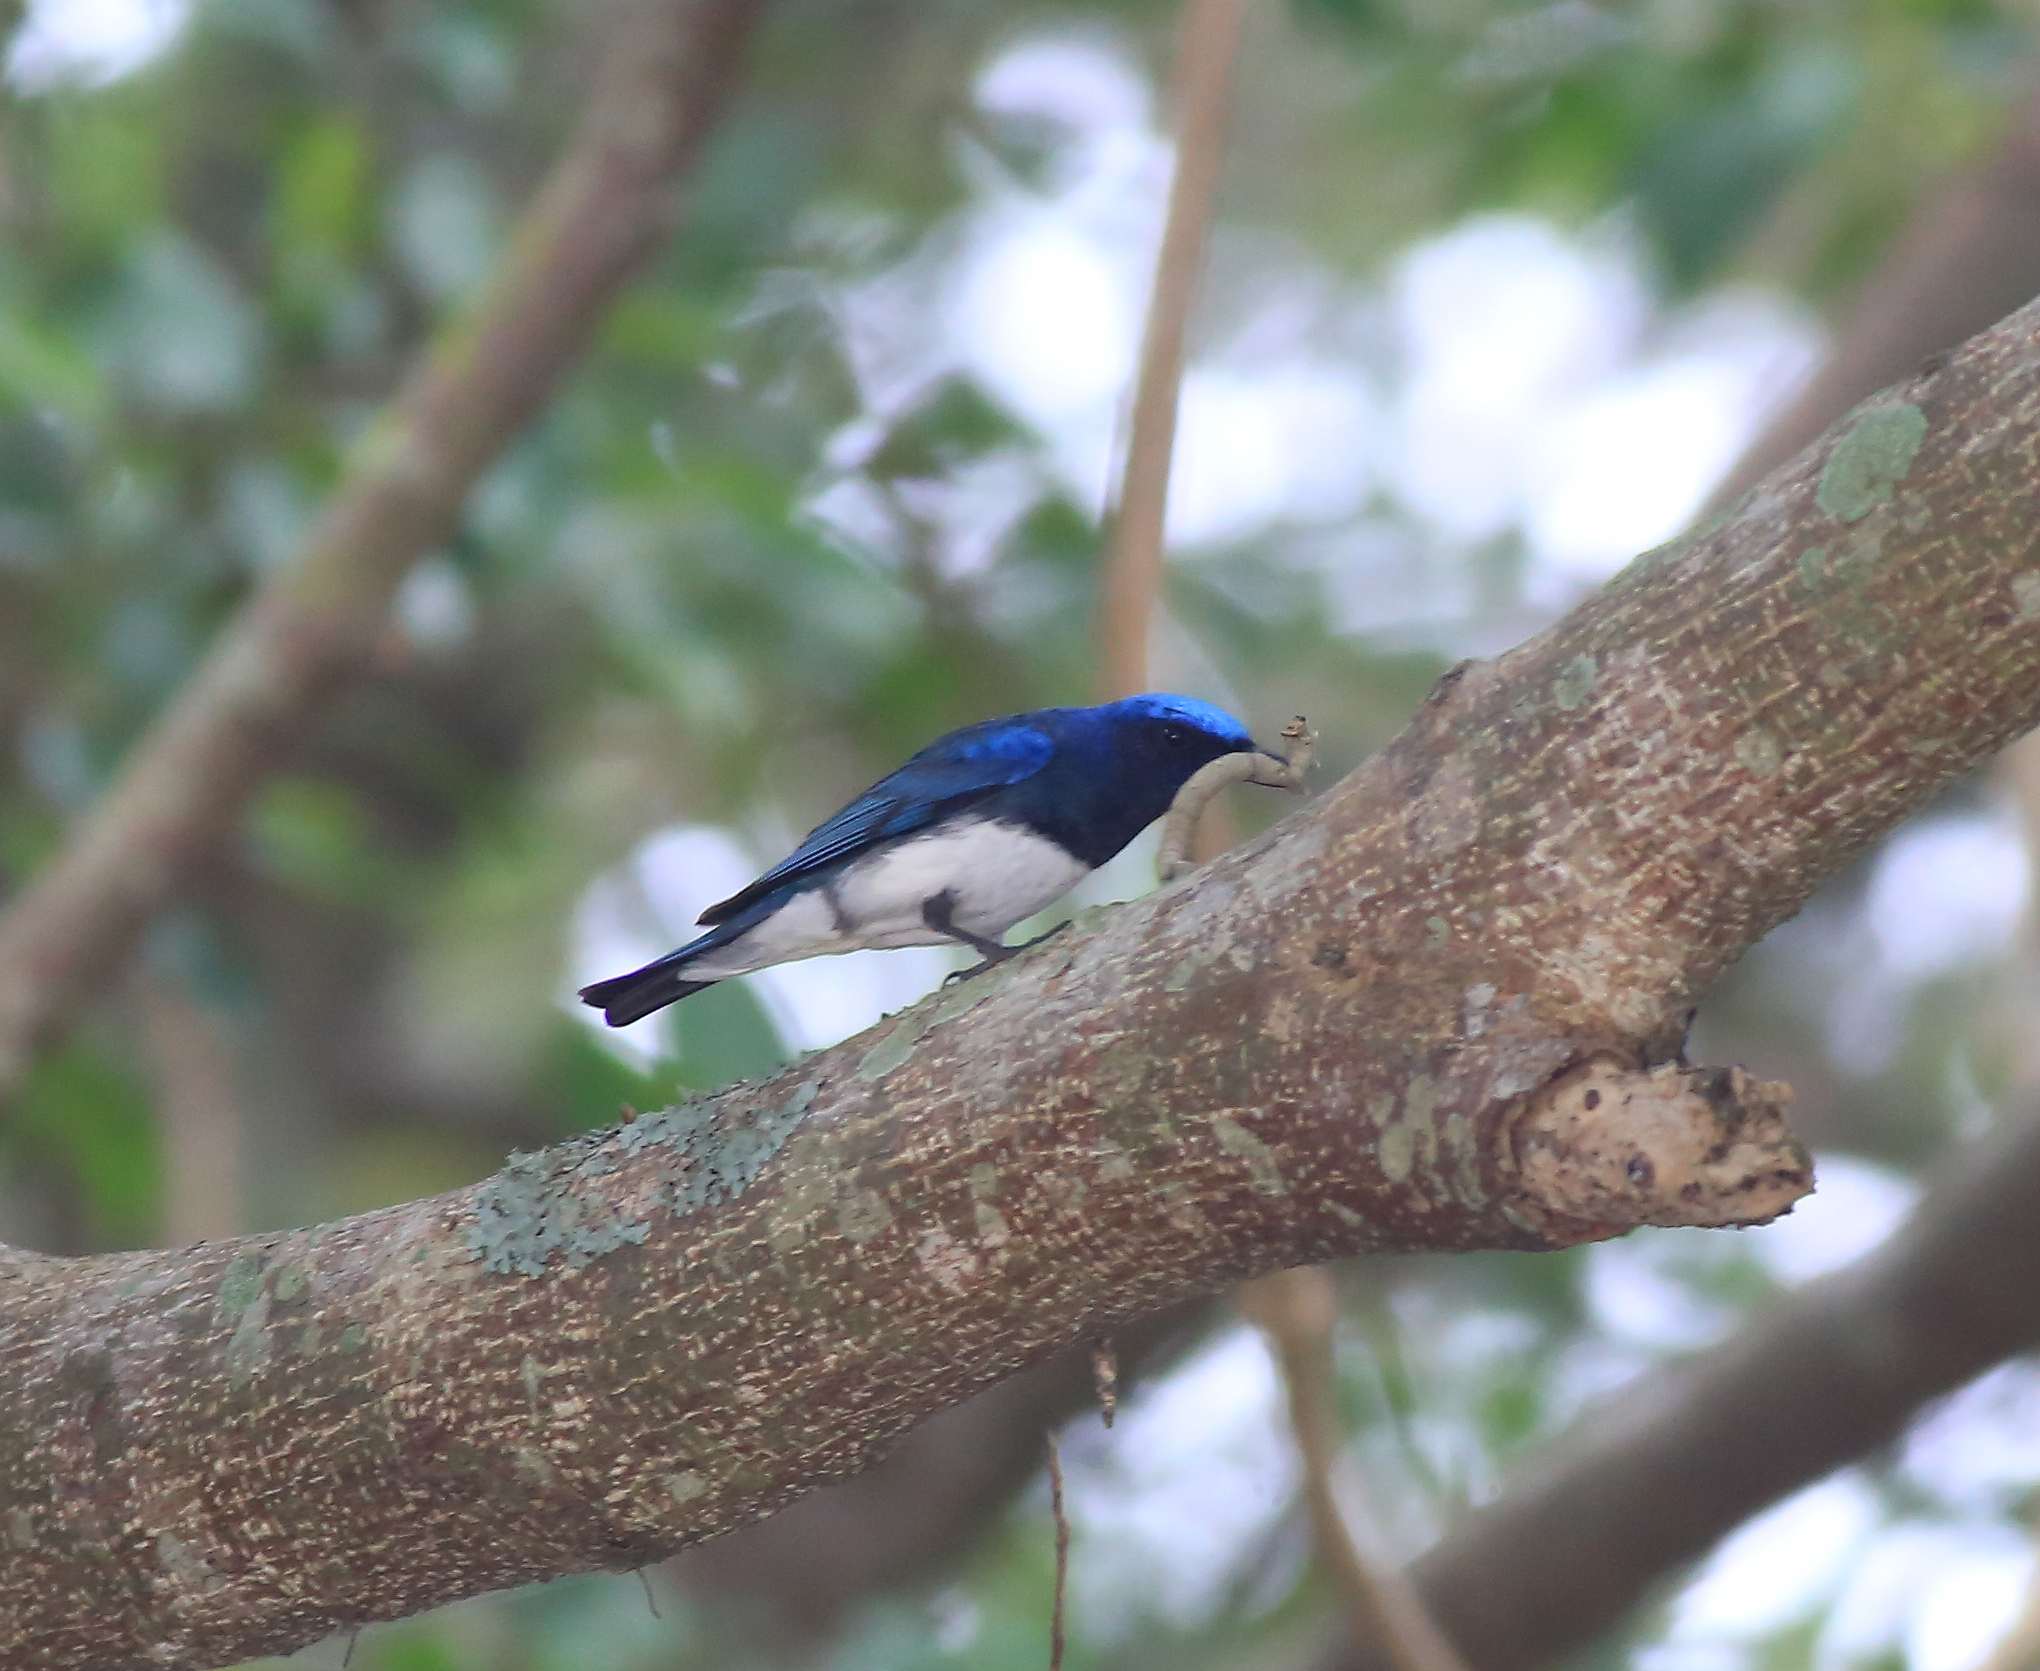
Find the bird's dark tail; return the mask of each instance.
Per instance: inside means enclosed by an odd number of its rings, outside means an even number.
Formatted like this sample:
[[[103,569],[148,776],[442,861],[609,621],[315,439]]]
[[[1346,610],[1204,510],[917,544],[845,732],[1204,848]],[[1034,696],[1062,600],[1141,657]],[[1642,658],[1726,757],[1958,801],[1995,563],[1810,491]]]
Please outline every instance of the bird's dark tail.
[[[596,982],[579,990],[581,1001],[603,1011],[607,1024],[620,1028],[716,983],[710,980],[688,980],[683,973],[688,954],[697,949],[690,946],[623,975]]]

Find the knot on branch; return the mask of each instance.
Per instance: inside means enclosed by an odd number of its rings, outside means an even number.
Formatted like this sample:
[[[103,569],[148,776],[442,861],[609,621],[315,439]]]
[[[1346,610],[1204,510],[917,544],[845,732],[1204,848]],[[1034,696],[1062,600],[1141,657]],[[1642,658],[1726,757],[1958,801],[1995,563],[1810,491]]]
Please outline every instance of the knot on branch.
[[[1598,1056],[1563,1072],[1523,1099],[1510,1116],[1509,1132],[1519,1180],[1515,1211],[1530,1227],[1558,1242],[1578,1241],[1583,1222],[1605,1236],[1639,1226],[1753,1226],[1778,1217],[1813,1188],[1813,1161],[1786,1124],[1790,1086],[1757,1080],[1740,1068],[1704,1069],[1669,1063],[1644,1070]]]

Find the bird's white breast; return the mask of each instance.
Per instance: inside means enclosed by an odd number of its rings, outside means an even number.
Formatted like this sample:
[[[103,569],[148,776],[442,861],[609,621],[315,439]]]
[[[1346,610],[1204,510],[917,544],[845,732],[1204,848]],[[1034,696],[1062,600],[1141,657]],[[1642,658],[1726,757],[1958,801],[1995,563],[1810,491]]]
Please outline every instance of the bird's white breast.
[[[922,926],[923,902],[944,890],[954,895],[954,921],[975,933],[995,936],[1055,900],[1085,874],[1088,868],[1050,840],[1011,823],[979,820],[951,825],[873,854],[849,867],[838,886],[838,895],[852,920],[872,930],[893,931]],[[928,943],[937,937],[924,933],[915,940],[896,943]]]
[[[1052,841],[1015,825],[986,820],[952,823],[853,860],[824,887],[808,888],[731,945],[700,957],[689,970],[707,978],[719,978],[798,958],[857,949],[945,943],[944,938],[927,927],[923,915],[924,902],[946,891],[953,895],[953,921],[975,934],[995,937],[1067,892],[1089,869]]]

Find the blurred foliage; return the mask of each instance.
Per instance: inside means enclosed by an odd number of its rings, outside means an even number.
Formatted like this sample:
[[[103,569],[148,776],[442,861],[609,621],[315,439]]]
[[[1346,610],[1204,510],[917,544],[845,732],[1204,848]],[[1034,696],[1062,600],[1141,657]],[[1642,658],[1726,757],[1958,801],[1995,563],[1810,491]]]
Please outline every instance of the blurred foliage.
[[[200,878],[183,920],[203,950],[149,953],[218,1015],[245,1099],[249,1226],[322,1216],[477,1177],[509,1149],[780,1063],[791,1047],[751,984],[724,985],[641,1030],[661,1061],[621,1057],[569,1005],[591,879],[644,893],[638,843],[672,824],[720,829],[757,862],[932,734],[986,713],[1090,696],[1097,526],[1093,488],[959,338],[958,295],[1000,209],[1054,204],[1089,146],[1157,144],[1138,108],[1106,132],[1072,115],[1090,81],[1021,109],[985,93],[992,69],[1032,43],[1064,42],[1148,95],[1163,84],[1176,9],[1147,0],[1044,6],[783,3],[689,201],[685,232],[609,319],[582,374],[481,484],[459,538],[408,585],[374,679],[336,704]],[[7,92],[0,158],[0,883],[45,860],[262,571],[287,560],[380,400],[500,254],[507,227],[566,131],[592,56],[582,9],[526,0],[245,0],[200,5],[160,53],[108,80],[85,66]],[[1659,307],[1751,282],[1823,305],[1857,285],[1924,191],[1991,139],[2031,71],[2028,14],[1977,0],[1533,4],[1526,0],[1295,0],[1253,31],[1200,351],[1253,355],[1275,298],[1328,294],[1304,340],[1392,411],[1405,391],[1379,298],[1407,248],[1482,212],[1537,214],[1575,233],[1626,227]],[[1394,1546],[1411,1548],[1602,1392],[1765,1302],[1778,1280],[1746,1243],[1677,1240],[1567,1258],[1386,1262],[1353,1274],[1341,1399]],[[1520,528],[1466,540],[1426,518],[1389,466],[1353,460],[1375,487],[1340,511],[1280,510],[1181,552],[1160,671],[1261,721],[1322,714],[1331,771],[1379,746],[1444,667],[1530,631],[1559,604]],[[2002,1073],[1974,1023],[1987,963],[1865,985],[1864,868],[1744,965],[1707,1011],[1708,1051],[1793,1080],[1819,1133],[1909,1173],[1986,1110]],[[167,1216],[155,1062],[118,981],[0,1130],[0,1237],[66,1251],[147,1243]],[[654,1621],[631,1580],[575,1580],[366,1633],[353,1660],[364,1671],[737,1664],[754,1651],[741,1614],[672,1598]],[[1249,1666],[1300,1648],[1334,1604],[1307,1572],[1296,1512],[1278,1503],[1187,1609],[1127,1583],[1109,1599],[1078,1587],[1075,1663]],[[917,1591],[873,1599],[817,1661],[846,1668],[1041,1664],[1050,1566],[1043,1504],[1029,1498]],[[1686,1336],[1620,1337],[1598,1287],[1618,1268],[1705,1321]],[[1151,1488],[1096,1448],[1072,1467],[1082,1565],[1114,1534],[1082,1530],[1084,1496]],[[1754,1664],[1810,1664],[1832,1594],[1768,1635]],[[649,941],[674,933],[717,889],[667,879],[684,897],[631,906]],[[1267,1481],[1223,1452],[1266,1403],[1210,1415],[1213,1477]],[[1969,1513],[1912,1479],[1914,1515]],[[1608,1663],[1671,1627],[1660,1609]],[[1146,226],[1114,227],[1137,273]],[[1880,1018],[1882,1054],[1849,1047]]]

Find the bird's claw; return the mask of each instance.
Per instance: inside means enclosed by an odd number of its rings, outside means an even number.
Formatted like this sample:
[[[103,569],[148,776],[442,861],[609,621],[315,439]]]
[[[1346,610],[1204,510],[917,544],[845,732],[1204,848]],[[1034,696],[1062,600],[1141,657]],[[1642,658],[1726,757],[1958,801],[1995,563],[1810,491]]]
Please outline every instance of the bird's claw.
[[[1029,950],[1041,945],[1073,926],[1074,919],[1066,919],[1011,950],[1013,954]]]
[[[940,984],[943,989],[962,983],[1008,961],[1019,954],[1037,947],[1072,926],[1073,919],[1065,919],[1042,933],[1016,946],[1002,947],[1000,955],[987,957],[970,967],[949,972]]]

